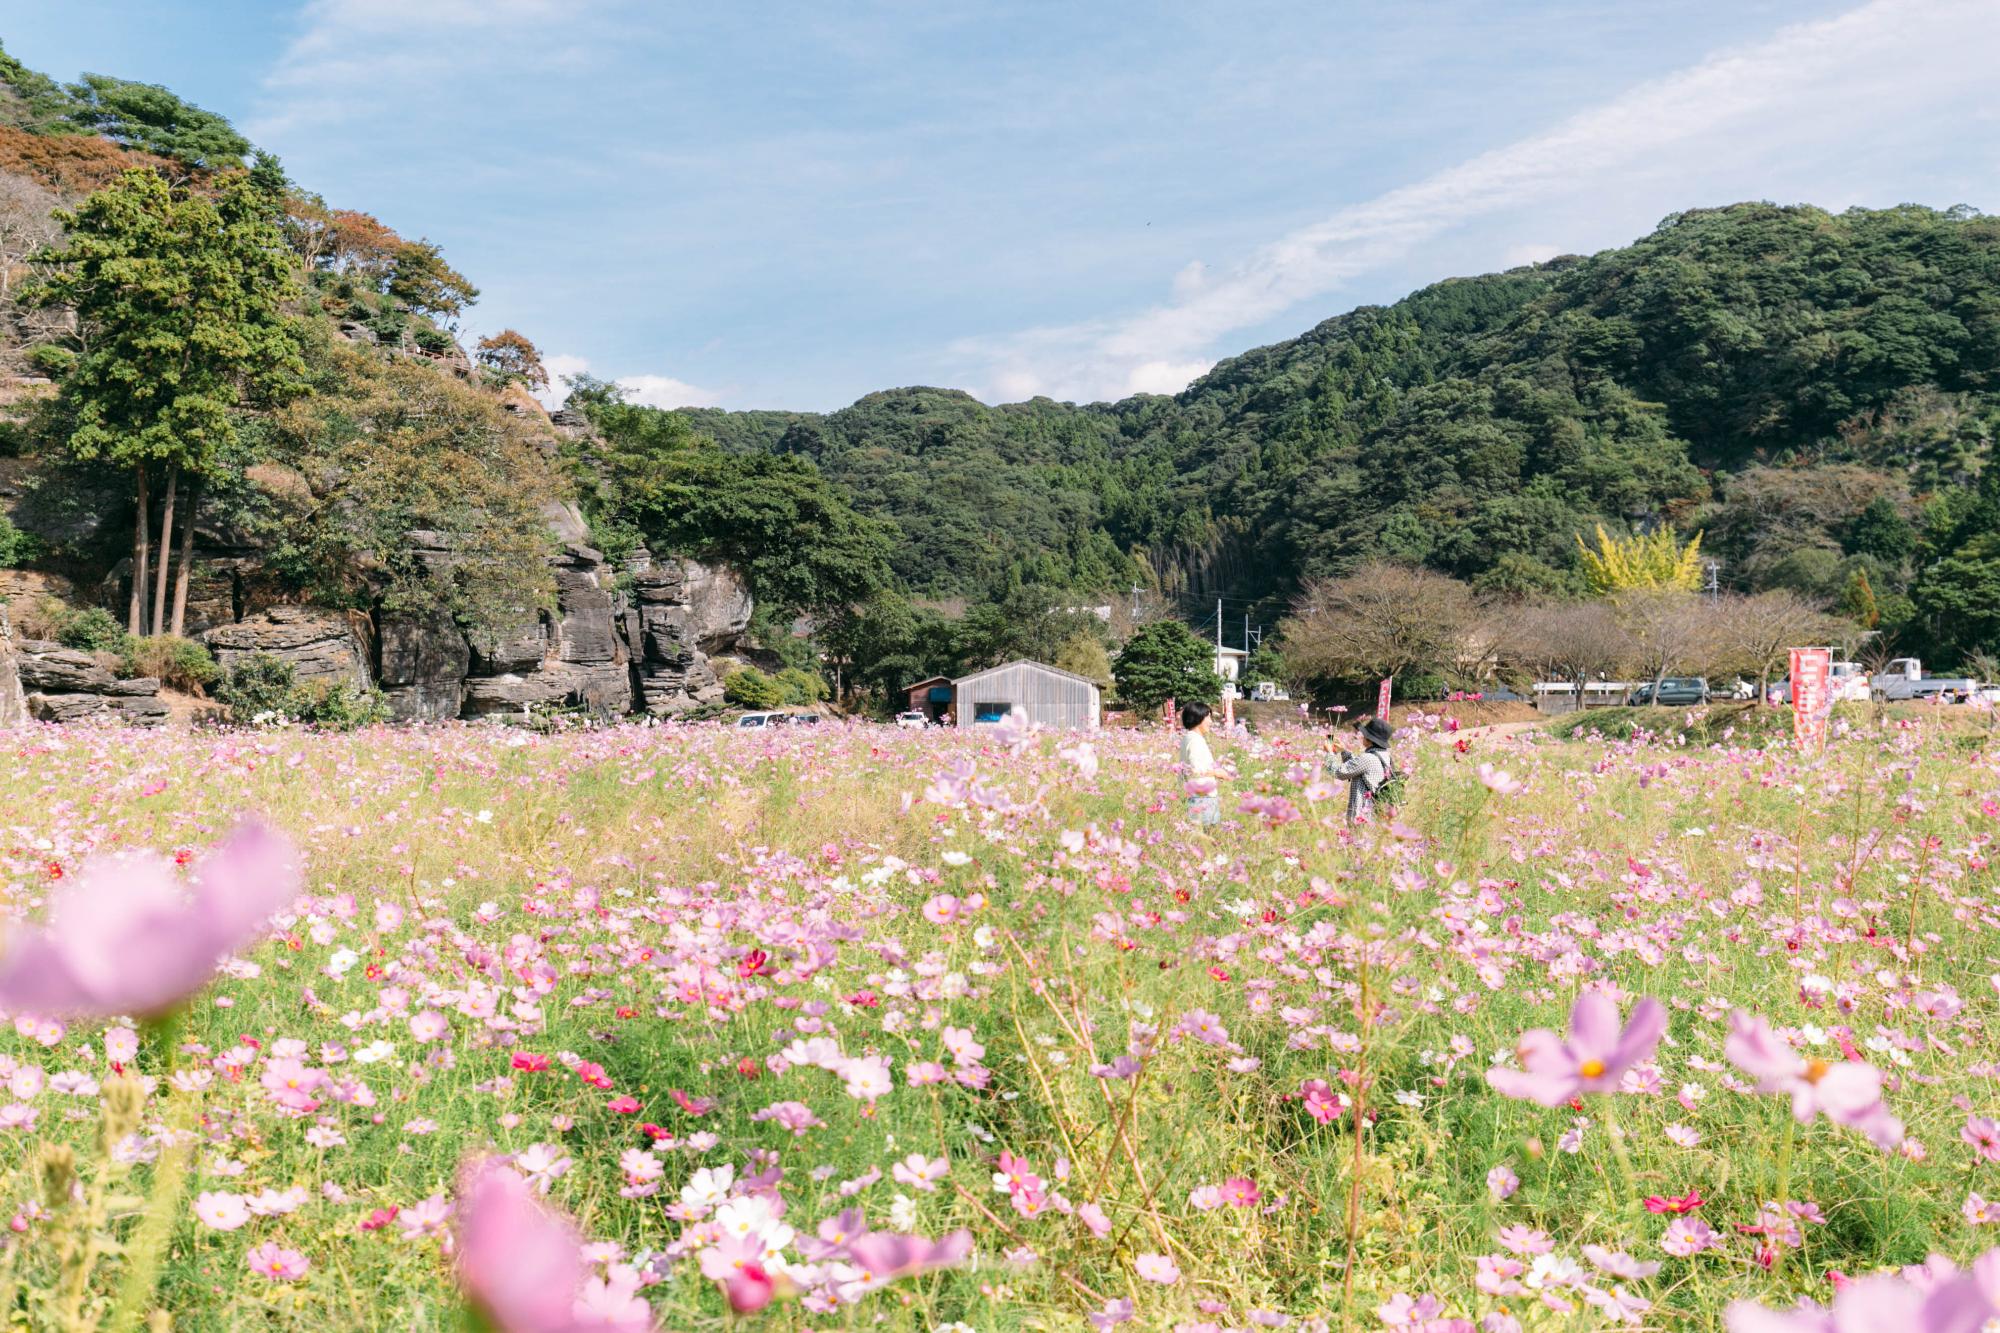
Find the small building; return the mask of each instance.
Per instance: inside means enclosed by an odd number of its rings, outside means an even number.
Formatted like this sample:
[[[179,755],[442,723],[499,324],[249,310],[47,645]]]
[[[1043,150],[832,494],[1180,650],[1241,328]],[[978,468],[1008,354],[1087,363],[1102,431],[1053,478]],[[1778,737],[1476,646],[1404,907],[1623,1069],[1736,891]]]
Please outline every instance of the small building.
[[[1040,663],[1021,659],[972,674],[952,682],[954,722],[959,727],[998,722],[1013,712],[1022,712],[1036,725],[1063,729],[1098,728],[1101,718],[1100,688],[1089,679]]]
[[[945,714],[952,711],[953,683],[949,677],[935,676],[915,683],[907,688],[907,711],[922,713],[930,723],[939,723]]]

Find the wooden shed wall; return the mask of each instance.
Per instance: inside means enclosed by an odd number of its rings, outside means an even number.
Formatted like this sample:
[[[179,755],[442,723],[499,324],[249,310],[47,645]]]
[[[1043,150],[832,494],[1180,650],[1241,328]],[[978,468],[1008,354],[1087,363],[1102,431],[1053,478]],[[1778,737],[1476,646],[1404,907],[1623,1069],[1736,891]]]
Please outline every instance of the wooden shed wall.
[[[1100,698],[1097,686],[1032,663],[1012,663],[960,679],[955,686],[955,721],[960,728],[974,725],[981,704],[1007,703],[1025,709],[1031,721],[1039,725],[1060,728],[1096,728],[1100,720]]]

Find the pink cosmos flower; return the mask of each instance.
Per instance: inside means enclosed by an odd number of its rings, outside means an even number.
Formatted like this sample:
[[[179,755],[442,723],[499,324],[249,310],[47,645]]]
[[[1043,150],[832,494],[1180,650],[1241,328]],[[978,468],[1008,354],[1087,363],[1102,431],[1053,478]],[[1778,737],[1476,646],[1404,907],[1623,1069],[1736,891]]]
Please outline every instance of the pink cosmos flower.
[[[275,1242],[266,1242],[251,1251],[247,1257],[248,1266],[252,1272],[278,1282],[295,1281],[304,1276],[310,1267],[310,1262],[302,1252],[281,1247]]]
[[[1546,1028],[1524,1032],[1516,1049],[1524,1069],[1495,1068],[1487,1073],[1489,1084],[1505,1095],[1551,1107],[1562,1105],[1580,1093],[1613,1092],[1624,1071],[1649,1056],[1666,1029],[1667,1015],[1663,1004],[1648,996],[1635,1004],[1630,1021],[1621,1028],[1617,1004],[1608,994],[1594,990],[1581,993],[1573,1006],[1567,1043]]]
[[[1846,1281],[1838,1287],[1832,1309],[1806,1303],[1789,1310],[1773,1310],[1748,1301],[1731,1304],[1726,1314],[1728,1333],[1891,1333],[1975,1333],[2000,1315],[2000,1250],[1987,1251],[1967,1272],[1959,1271],[1946,1259],[1935,1255],[1924,1265],[1904,1269],[1901,1274],[1880,1274]]]
[[[243,1196],[228,1192],[203,1192],[194,1200],[193,1209],[198,1219],[210,1227],[218,1230],[231,1231],[243,1226],[250,1219],[250,1211]]]
[[[868,1232],[847,1243],[848,1261],[860,1272],[861,1290],[871,1290],[903,1277],[961,1264],[972,1254],[973,1238],[970,1230],[960,1229],[933,1242],[923,1237],[892,1232]]]
[[[1478,779],[1481,783],[1496,794],[1502,796],[1513,796],[1523,789],[1523,783],[1504,770],[1497,768],[1490,763],[1480,763],[1476,770]]]
[[[1521,1183],[1517,1174],[1509,1166],[1502,1164],[1491,1169],[1487,1175],[1486,1182],[1491,1196],[1497,1201],[1504,1201],[1513,1195],[1519,1188]]]
[[[0,1009],[64,1015],[150,1015],[164,1012],[204,986],[222,958],[251,941],[267,918],[290,903],[299,893],[298,859],[289,842],[258,824],[246,821],[212,853],[185,889],[167,859],[145,854],[96,858],[54,892],[46,926],[21,933],[0,961]]]
[[[1731,1030],[1723,1049],[1730,1062],[1755,1079],[1760,1092],[1791,1095],[1794,1117],[1803,1124],[1822,1112],[1833,1122],[1860,1130],[1879,1148],[1892,1149],[1903,1140],[1903,1124],[1889,1112],[1882,1099],[1880,1071],[1865,1063],[1851,1060],[1836,1062],[1802,1057],[1776,1035],[1764,1019],[1739,1010],[1731,1014]]]
[[[427,1043],[444,1039],[450,1035],[450,1025],[444,1015],[434,1010],[425,1010],[411,1017],[408,1025],[412,1034],[418,1041]]]
[[[1135,1262],[1135,1270],[1141,1278],[1164,1285],[1174,1285],[1180,1277],[1180,1270],[1170,1257],[1151,1253],[1139,1256]]]
[[[584,1272],[579,1237],[570,1222],[541,1205],[529,1184],[512,1169],[491,1159],[468,1166],[460,1181],[456,1251],[460,1282],[470,1302],[502,1333],[569,1333],[582,1328],[613,1329],[621,1333],[652,1333],[654,1326],[644,1302],[611,1303],[612,1322],[597,1320],[607,1301],[590,1301],[596,1308],[585,1314]]]

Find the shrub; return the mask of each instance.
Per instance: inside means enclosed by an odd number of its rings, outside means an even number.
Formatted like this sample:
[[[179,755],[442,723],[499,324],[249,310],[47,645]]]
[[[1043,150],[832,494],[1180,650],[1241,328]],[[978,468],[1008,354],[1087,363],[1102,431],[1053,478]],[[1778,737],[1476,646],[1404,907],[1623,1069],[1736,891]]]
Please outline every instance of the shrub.
[[[441,356],[447,354],[455,344],[451,336],[437,329],[425,326],[418,326],[414,331],[414,339],[418,347],[428,354]]]
[[[198,695],[219,676],[219,669],[208,649],[198,642],[170,635],[145,637],[126,636],[120,648],[120,673],[127,677],[157,677],[164,686]]]
[[[5,515],[0,515],[0,568],[16,568],[35,556],[37,543],[31,535],[23,532]]]
[[[724,680],[724,697],[727,702],[744,708],[763,709],[779,707],[785,702],[785,690],[779,681],[753,666],[745,666],[731,673]]]
[[[126,632],[111,614],[102,608],[92,607],[69,613],[57,628],[56,639],[67,647],[92,652],[116,652],[122,647]]]
[[[227,710],[230,721],[239,725],[265,726],[301,723],[333,730],[348,730],[384,721],[390,715],[379,693],[346,683],[335,685],[298,682],[293,665],[268,654],[254,653],[237,664],[218,685],[215,695]]]
[[[58,345],[44,343],[31,348],[26,357],[29,367],[39,374],[53,380],[60,379],[73,368],[77,360],[76,352]]]
[[[776,674],[772,680],[782,693],[781,702],[786,705],[797,706],[809,705],[820,701],[827,696],[827,687],[819,674],[797,667],[787,667]]]

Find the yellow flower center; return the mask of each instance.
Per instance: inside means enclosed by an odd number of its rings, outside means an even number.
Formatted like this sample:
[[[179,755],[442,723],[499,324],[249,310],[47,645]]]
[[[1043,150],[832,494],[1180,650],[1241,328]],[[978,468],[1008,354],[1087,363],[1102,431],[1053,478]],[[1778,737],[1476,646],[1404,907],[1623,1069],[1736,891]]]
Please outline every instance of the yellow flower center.
[[[1590,1059],[1581,1063],[1578,1070],[1584,1077],[1594,1079],[1603,1076],[1606,1070],[1606,1065],[1602,1060]]]
[[[1810,1083],[1816,1084],[1831,1068],[1831,1063],[1823,1059],[1816,1058],[1808,1060],[1804,1075],[1805,1079]]]

